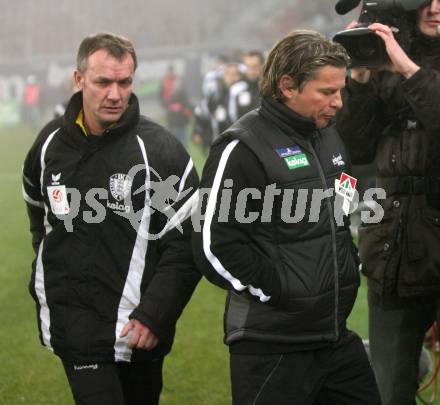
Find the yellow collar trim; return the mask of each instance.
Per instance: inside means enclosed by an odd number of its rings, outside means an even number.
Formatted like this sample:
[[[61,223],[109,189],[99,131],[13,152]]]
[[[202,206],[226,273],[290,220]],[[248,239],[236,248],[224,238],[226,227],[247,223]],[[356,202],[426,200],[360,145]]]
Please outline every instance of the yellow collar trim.
[[[87,135],[88,137],[87,131],[85,127],[84,120],[84,113],[82,108],[78,115],[75,122],[82,130],[86,137]]]

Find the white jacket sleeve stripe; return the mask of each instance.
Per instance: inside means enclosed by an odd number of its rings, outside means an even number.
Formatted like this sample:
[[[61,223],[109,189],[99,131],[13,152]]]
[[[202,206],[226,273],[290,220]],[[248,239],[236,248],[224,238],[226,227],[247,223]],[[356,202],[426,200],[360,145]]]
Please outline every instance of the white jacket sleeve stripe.
[[[232,276],[224,267],[218,258],[213,253],[211,250],[211,226],[216,207],[221,182],[228,159],[233,150],[238,143],[237,139],[228,144],[222,154],[216,174],[213,183],[211,192],[208,201],[205,216],[205,220],[202,231],[203,239],[203,247],[206,257],[216,272],[232,284],[232,285],[236,290],[241,291],[245,290],[247,287],[243,285],[240,281]]]
[[[33,199],[27,194],[25,189],[23,185],[22,188],[22,194],[24,199],[27,203],[36,207],[44,209],[44,205],[43,201],[37,201]]]
[[[47,302],[45,286],[45,279],[43,262],[42,258],[44,246],[44,238],[39,247],[36,263],[35,278],[35,283],[34,287],[40,306],[39,316],[42,339],[47,348],[52,351],[50,326],[51,322],[50,311]],[[45,156],[48,146],[58,130],[58,129],[52,132],[45,142],[42,148],[40,159],[41,170],[40,183],[41,194],[44,195],[43,188],[43,181],[45,169]],[[52,228],[48,221],[48,207],[44,203],[45,214],[44,219],[44,223],[46,230],[46,237],[52,230]]]
[[[134,309],[138,306],[141,296],[141,283],[145,267],[145,260],[147,253],[149,239],[150,217],[150,196],[149,192],[150,188],[150,170],[145,145],[142,139],[138,135],[137,139],[142,153],[146,171],[145,178],[145,199],[143,212],[130,262],[127,276],[118,309],[118,315],[115,331],[115,342],[114,346],[115,356],[115,361],[131,361],[132,351],[128,346],[128,336],[121,338],[120,334],[124,326],[129,320],[129,316]]]
[[[179,197],[185,186],[186,182],[186,180],[191,171],[194,166],[192,159],[190,159],[187,165],[179,185],[178,196],[176,199],[176,201]]]

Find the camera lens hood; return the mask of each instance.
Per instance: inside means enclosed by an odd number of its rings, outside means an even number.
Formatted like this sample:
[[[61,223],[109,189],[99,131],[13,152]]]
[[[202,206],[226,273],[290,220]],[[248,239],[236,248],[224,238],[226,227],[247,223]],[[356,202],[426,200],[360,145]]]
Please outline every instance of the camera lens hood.
[[[352,61],[351,67],[376,67],[386,64],[389,60],[382,39],[371,30],[365,27],[359,27],[341,31],[335,34],[333,38],[334,41],[340,43],[347,51]]]

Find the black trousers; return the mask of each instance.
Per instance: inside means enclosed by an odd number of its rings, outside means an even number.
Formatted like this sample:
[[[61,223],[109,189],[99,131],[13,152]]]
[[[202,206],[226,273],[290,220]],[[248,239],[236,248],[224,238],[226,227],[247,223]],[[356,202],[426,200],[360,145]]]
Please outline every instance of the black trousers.
[[[440,319],[440,296],[423,296],[403,298],[396,296],[381,296],[369,288],[368,293],[369,315],[369,331],[370,347],[372,364],[376,374],[380,392],[384,405],[416,405],[416,393],[418,386],[419,361],[425,334],[432,324]]]
[[[73,364],[62,361],[71,388],[74,399],[77,405],[158,405],[162,386],[162,374],[163,358],[159,358],[146,363],[125,363],[127,362],[113,363],[83,364]]]
[[[349,334],[331,347],[280,354],[230,354],[233,405],[381,405],[377,385],[363,345],[361,339],[355,334],[349,331]]]

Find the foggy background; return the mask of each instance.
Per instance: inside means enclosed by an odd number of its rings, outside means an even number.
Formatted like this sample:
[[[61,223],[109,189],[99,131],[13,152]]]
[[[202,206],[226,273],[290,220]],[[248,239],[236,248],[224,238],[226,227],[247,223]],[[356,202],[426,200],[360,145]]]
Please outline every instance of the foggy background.
[[[68,97],[77,48],[82,38],[89,34],[101,31],[109,31],[124,35],[134,42],[139,61],[139,67],[137,71],[135,92],[139,96],[143,113],[154,117],[159,82],[169,64],[173,64],[178,72],[185,80],[185,86],[192,101],[196,103],[200,95],[200,84],[204,73],[214,66],[215,56],[221,53],[231,55],[255,49],[267,52],[276,41],[292,30],[298,28],[313,28],[329,36],[342,29],[350,20],[358,18],[355,11],[342,18],[334,12],[334,0],[112,0],[16,0],[15,2],[0,0],[0,126],[13,125],[22,119],[20,111],[26,82],[32,77],[40,85],[39,118],[42,123],[51,117],[54,106]]]

